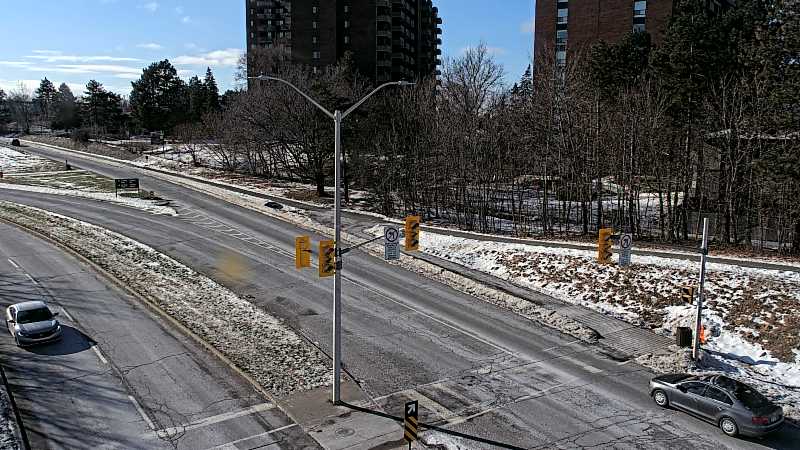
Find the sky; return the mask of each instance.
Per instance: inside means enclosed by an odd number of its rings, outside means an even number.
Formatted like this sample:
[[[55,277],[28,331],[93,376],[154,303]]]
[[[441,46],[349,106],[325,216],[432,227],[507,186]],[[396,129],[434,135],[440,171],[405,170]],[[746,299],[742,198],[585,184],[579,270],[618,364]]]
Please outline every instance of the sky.
[[[126,95],[130,92],[130,83],[139,77],[143,68],[153,62],[168,59],[176,66],[182,79],[204,74],[207,67],[211,67],[222,91],[235,86],[234,75],[238,58],[245,48],[245,0],[0,0],[0,87],[8,92],[22,83],[32,91],[44,76],[58,85],[64,81],[78,96],[91,78],[100,81],[107,89]],[[454,57],[483,41],[506,70],[506,81],[511,84],[520,77],[531,60],[533,0],[434,0],[443,20],[443,57]]]

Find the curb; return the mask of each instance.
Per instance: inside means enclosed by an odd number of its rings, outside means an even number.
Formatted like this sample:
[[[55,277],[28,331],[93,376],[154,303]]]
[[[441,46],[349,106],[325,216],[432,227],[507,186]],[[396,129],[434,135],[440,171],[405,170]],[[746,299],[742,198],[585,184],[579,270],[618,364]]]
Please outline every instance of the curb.
[[[17,405],[11,388],[7,379],[4,367],[0,363],[0,376],[7,395],[9,400],[9,405],[14,415],[17,426],[13,431],[18,443],[21,443],[20,448],[27,450],[31,449],[29,440],[21,415],[20,411]]]
[[[166,320],[181,333],[191,339],[218,359],[226,366],[244,379],[259,393],[267,400],[273,403],[295,423],[300,424],[298,420],[289,413],[277,399],[248,374],[238,367],[226,356],[182,324],[157,305],[149,300],[146,296],[140,294],[123,283],[103,268],[67,245],[63,244],[36,230],[5,218],[0,218],[0,221],[19,228],[30,234],[54,245],[87,265],[118,288],[135,298],[157,315]]]

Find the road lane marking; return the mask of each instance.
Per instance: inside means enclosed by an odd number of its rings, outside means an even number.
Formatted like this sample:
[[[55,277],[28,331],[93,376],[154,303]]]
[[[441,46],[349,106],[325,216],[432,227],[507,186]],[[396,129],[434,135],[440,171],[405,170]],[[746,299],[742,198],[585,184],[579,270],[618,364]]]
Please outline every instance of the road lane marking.
[[[62,306],[61,309],[63,313],[70,321],[75,322],[74,318],[70,315],[66,309]]]
[[[17,269],[21,269],[19,268],[21,267],[10,258],[8,258],[9,263]]]
[[[183,426],[166,428],[155,432],[160,436],[164,435],[169,436],[178,433],[204,427],[229,420],[270,410],[276,407],[273,403],[261,403],[238,411],[225,413],[201,419]]]
[[[92,345],[91,348],[103,364],[108,364],[108,362],[96,345]]]
[[[281,427],[262,433],[251,436],[233,441],[213,447],[206,449],[207,450],[238,450],[236,444],[261,437],[269,436],[270,435],[284,430],[298,426],[298,423],[291,424]]]
[[[38,285],[38,283],[30,274],[26,273],[25,272],[25,276],[35,285]]]
[[[132,396],[128,395],[129,400],[131,401],[136,409],[140,415],[144,420],[151,430],[155,431],[156,427],[150,418],[149,418],[144,410],[137,400]]]

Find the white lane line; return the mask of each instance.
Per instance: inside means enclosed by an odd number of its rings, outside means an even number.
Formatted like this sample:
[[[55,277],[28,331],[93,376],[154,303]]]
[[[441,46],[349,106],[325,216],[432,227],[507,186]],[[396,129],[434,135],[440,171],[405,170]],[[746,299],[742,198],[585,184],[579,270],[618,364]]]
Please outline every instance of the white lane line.
[[[107,359],[106,359],[96,345],[92,345],[91,348],[103,364],[107,365],[108,363]]]
[[[26,276],[33,284],[38,285],[38,283],[31,275],[26,273]]]
[[[129,395],[128,397],[140,415],[144,420],[151,430],[155,431],[156,427],[150,418],[149,418],[144,410],[139,403],[134,397]]]
[[[74,318],[70,315],[68,311],[62,306],[61,309],[63,313],[70,321],[75,322]]]
[[[299,425],[296,423],[281,427],[262,433],[244,438],[233,441],[213,447],[206,449],[207,450],[238,450],[236,444],[261,437],[267,436],[277,432],[279,432]]]
[[[572,356],[561,356],[561,359],[568,361],[579,366],[580,367],[593,374],[601,373],[605,371],[595,367],[591,365],[585,363]]]
[[[17,269],[21,269],[19,268],[21,267],[10,258],[8,258],[9,263]]]
[[[156,431],[159,436],[164,435],[169,436],[177,432],[183,432],[204,427],[229,420],[236,418],[274,409],[275,405],[271,403],[264,403],[246,408],[239,411],[224,413],[195,421],[184,426],[168,428]]]

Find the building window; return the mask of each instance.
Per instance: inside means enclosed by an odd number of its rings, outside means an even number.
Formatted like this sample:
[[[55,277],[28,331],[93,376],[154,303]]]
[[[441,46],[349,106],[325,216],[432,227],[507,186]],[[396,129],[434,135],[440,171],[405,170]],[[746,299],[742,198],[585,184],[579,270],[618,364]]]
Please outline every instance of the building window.
[[[558,9],[557,12],[557,23],[562,24],[563,24],[567,23],[568,15],[568,9]]]
[[[318,51],[314,51],[313,54],[313,59],[320,59],[320,52]]]
[[[344,42],[345,44],[349,44],[350,42],[350,37],[348,36],[344,36]]]
[[[566,51],[557,51],[556,54],[556,64],[560,66],[564,66],[566,63]]]
[[[312,29],[317,29],[317,23],[316,21],[312,21]]]
[[[646,9],[647,5],[646,0],[637,0],[634,4],[634,18],[644,18],[646,15]]]
[[[567,30],[557,30],[556,35],[556,43],[559,44],[565,44],[567,40]]]
[[[350,22],[347,20],[345,20],[344,23],[344,28],[347,29],[350,27]]]
[[[317,36],[313,36],[312,39],[312,44],[317,44],[318,42],[318,38]]]
[[[349,5],[345,5],[344,7],[344,11],[345,13],[349,13],[349,7],[350,9]]]
[[[317,14],[318,12],[318,8],[317,6],[313,6],[312,9],[313,14]]]
[[[633,24],[633,31],[636,32],[645,32],[646,30],[645,24],[637,23],[635,24]]]

